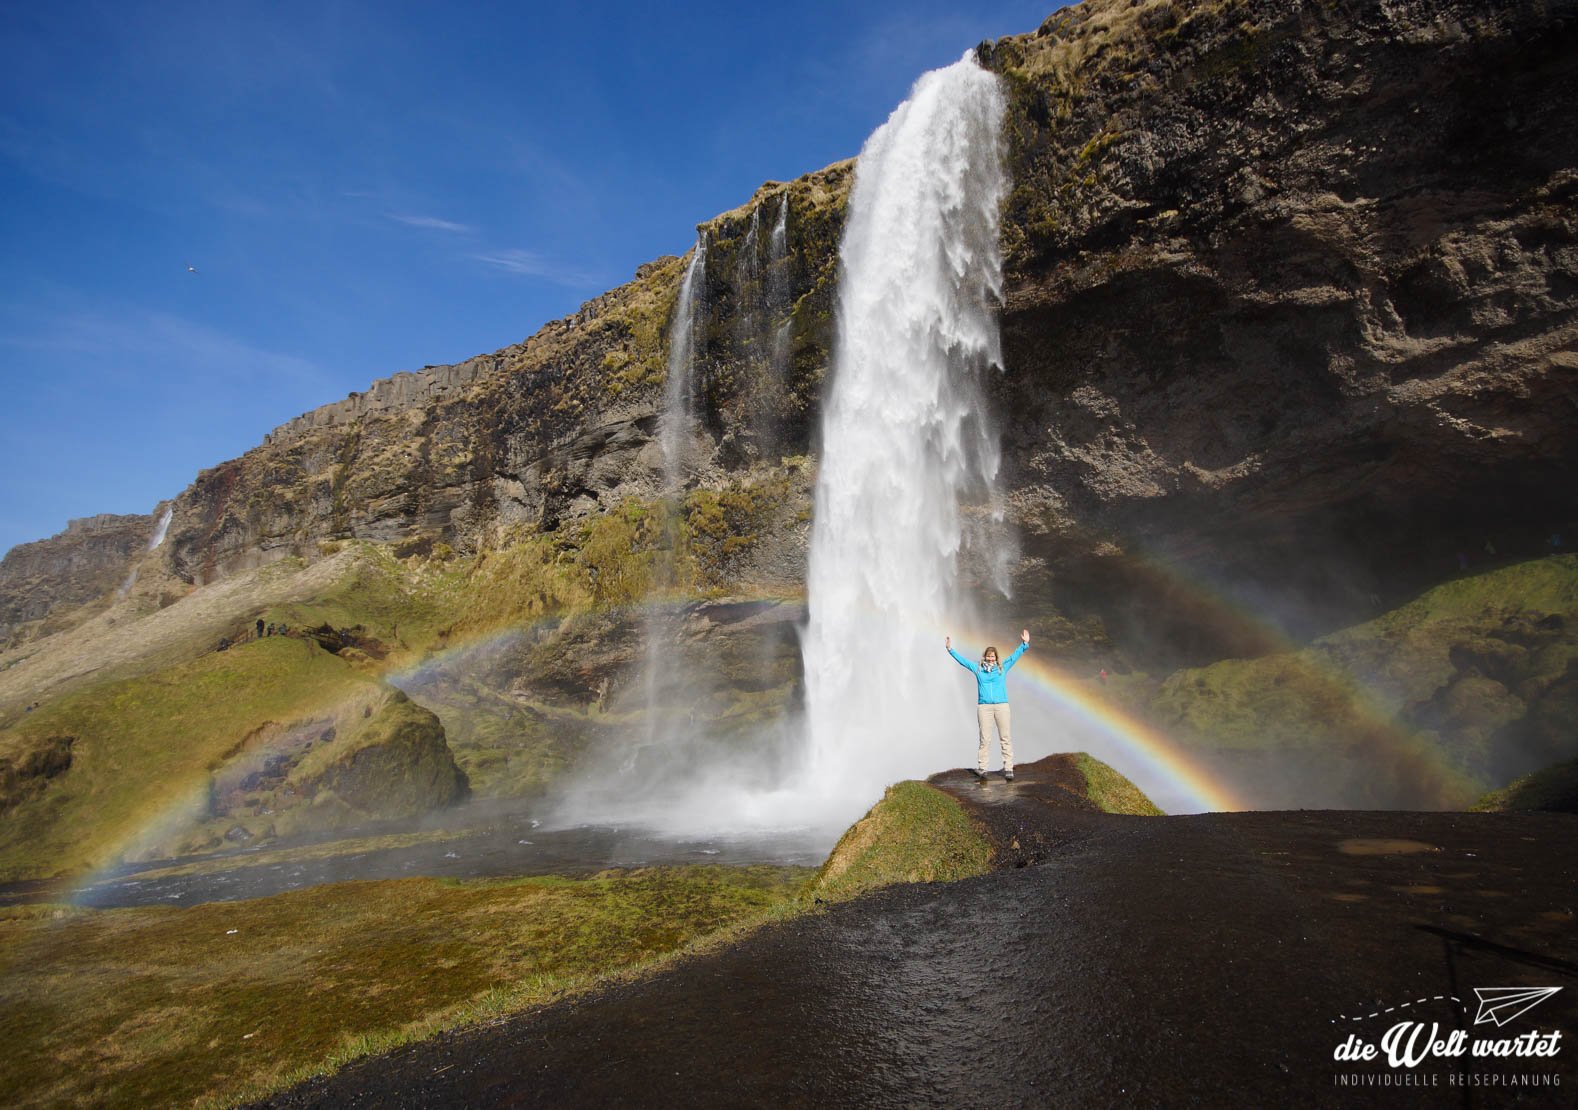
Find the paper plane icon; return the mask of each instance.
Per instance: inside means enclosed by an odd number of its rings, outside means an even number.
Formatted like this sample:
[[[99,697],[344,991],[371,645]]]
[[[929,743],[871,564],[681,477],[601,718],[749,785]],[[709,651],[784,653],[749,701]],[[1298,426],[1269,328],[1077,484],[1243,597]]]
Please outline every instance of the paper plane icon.
[[[1474,988],[1480,1004],[1474,1021],[1476,1025],[1492,1020],[1499,1028],[1560,991],[1561,987],[1528,988],[1524,987],[1492,987],[1488,988]]]

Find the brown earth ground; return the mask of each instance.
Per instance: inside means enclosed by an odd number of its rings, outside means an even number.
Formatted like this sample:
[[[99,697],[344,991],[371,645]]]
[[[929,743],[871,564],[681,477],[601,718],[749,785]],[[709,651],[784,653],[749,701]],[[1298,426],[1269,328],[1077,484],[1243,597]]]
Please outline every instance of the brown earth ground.
[[[996,871],[954,883],[901,885],[759,930],[731,948],[689,960],[664,972],[482,1028],[442,1035],[290,1090],[268,1105],[433,1106],[970,1106],[1569,1105],[1578,1076],[1578,1051],[1564,1043],[1554,1058],[1432,1060],[1412,1071],[1334,1061],[1333,1050],[1352,1033],[1375,1042],[1395,1021],[1416,1020],[1479,1037],[1559,1030],[1567,1042],[1578,1030],[1578,817],[1564,815],[1305,811],[1134,818],[1095,812],[1079,794],[1066,757],[1023,766],[1014,784],[949,771],[931,781],[960,800],[994,842]],[[1477,986],[1568,987],[1506,1028],[1475,1024]]]

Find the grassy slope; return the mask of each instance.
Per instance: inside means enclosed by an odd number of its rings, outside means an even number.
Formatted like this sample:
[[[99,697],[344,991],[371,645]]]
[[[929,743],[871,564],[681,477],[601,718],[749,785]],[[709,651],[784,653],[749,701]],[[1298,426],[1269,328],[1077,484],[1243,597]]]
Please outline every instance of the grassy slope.
[[[1155,816],[1166,815],[1141,790],[1116,770],[1086,753],[1080,752],[1073,755],[1076,766],[1085,778],[1087,795],[1103,812],[1128,815]]]
[[[818,875],[815,888],[818,896],[831,901],[847,899],[892,883],[946,881],[984,873],[989,868],[990,846],[972,824],[957,801],[928,784],[906,780],[890,787],[881,801],[843,835]]]
[[[1502,789],[1488,793],[1472,807],[1476,812],[1514,812],[1541,811],[1578,813],[1578,758],[1523,776]]]
[[[81,911],[32,907],[0,911],[0,1035],[7,1047],[0,1069],[0,1095],[10,1105],[85,1104],[120,1106],[175,1105],[206,1096],[226,1104],[442,1028],[526,1008],[605,976],[650,965],[719,930],[738,929],[786,910],[807,877],[803,870],[690,868],[611,874],[588,880],[539,879],[459,882],[424,879],[336,884],[252,901],[190,907]]]
[[[8,878],[66,873],[107,864],[124,848],[130,852],[167,834],[172,820],[192,820],[205,798],[208,770],[221,764],[242,737],[268,722],[333,712],[380,698],[379,685],[344,662],[302,639],[270,638],[212,654],[156,674],[91,686],[46,704],[0,736],[0,755],[27,750],[53,735],[75,736],[70,770],[59,776],[45,793],[21,804],[0,823],[0,876]]]
[[[1512,747],[1558,746],[1575,690],[1568,669],[1578,658],[1578,556],[1558,556],[1514,565],[1441,585],[1373,621],[1321,638],[1302,650],[1247,660],[1228,660],[1171,675],[1150,700],[1149,713],[1169,732],[1202,747],[1245,751],[1308,750],[1332,752],[1359,751],[1392,761],[1377,773],[1419,777],[1423,795],[1447,804],[1464,804],[1480,792]]]
[[[310,753],[309,763],[320,765],[379,738],[361,714],[380,707],[390,692],[377,681],[378,673],[413,660],[432,647],[475,599],[466,582],[473,568],[397,561],[385,547],[355,544],[310,568],[292,559],[198,591],[155,613],[114,612],[111,623],[87,625],[31,649],[37,656],[12,656],[5,680],[23,698],[44,695],[36,711],[20,712],[14,703],[0,734],[0,759],[18,765],[57,736],[74,736],[71,767],[34,796],[0,815],[0,880],[73,873],[127,857],[213,846],[223,828],[198,828],[209,774],[242,751],[244,738],[261,727],[321,718],[334,721],[338,742]],[[300,631],[314,627],[354,628],[378,646],[382,659],[338,657],[295,635],[244,642],[222,653],[212,650],[219,636],[245,637],[258,617]],[[286,833],[292,818],[256,823]],[[82,677],[61,683],[55,675],[74,672]]]

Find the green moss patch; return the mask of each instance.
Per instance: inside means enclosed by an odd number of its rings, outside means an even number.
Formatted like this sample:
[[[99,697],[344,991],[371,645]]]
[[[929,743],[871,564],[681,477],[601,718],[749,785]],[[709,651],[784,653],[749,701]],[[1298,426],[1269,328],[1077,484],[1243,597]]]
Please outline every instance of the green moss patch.
[[[1165,815],[1137,786],[1113,768],[1084,752],[1073,755],[1075,766],[1085,778],[1087,795],[1103,812],[1128,815],[1161,816]]]
[[[1571,753],[1570,723],[1578,709],[1578,556],[1563,555],[1516,564],[1444,584],[1371,621],[1321,638],[1299,651],[1221,662],[1172,674],[1149,699],[1149,715],[1166,731],[1199,747],[1246,752],[1358,753],[1374,770],[1375,803],[1393,805],[1400,796],[1420,805],[1463,806],[1480,794],[1510,760],[1547,764]]]
[[[983,874],[989,869],[990,845],[976,829],[957,801],[932,786],[916,781],[903,781],[889,788],[881,801],[843,835],[819,873],[815,885],[816,895],[828,901],[844,900],[893,883],[947,881]]]
[[[72,737],[70,769],[51,781],[48,788],[6,812],[0,824],[0,878],[43,877],[90,869],[112,862],[121,852],[158,840],[173,826],[199,820],[207,805],[208,774],[236,753],[241,739],[271,724],[379,698],[378,684],[309,641],[273,636],[148,676],[89,687],[48,703],[0,735],[0,755],[16,761],[65,737]]]
[[[524,1009],[613,975],[650,966],[703,939],[750,926],[789,909],[808,874],[798,869],[685,868],[612,873],[589,880],[538,879],[457,882],[423,879],[335,884],[247,902],[100,911],[0,910],[0,1034],[7,1047],[5,1090],[12,1105],[174,1106],[203,1099],[230,1105],[362,1056],[457,1025]]]
[[[1471,808],[1481,812],[1547,812],[1578,813],[1578,760],[1570,760],[1520,778],[1503,788],[1486,794]]]

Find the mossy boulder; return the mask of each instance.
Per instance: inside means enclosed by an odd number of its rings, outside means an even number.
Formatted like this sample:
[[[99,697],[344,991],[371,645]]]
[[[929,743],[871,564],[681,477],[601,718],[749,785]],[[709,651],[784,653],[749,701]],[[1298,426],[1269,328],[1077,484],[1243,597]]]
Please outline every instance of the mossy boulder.
[[[1272,758],[1310,760],[1310,777],[1284,799],[1288,804],[1465,807],[1489,786],[1572,754],[1571,723],[1578,708],[1578,556],[1560,555],[1513,564],[1445,583],[1370,621],[1318,638],[1305,648],[1177,671],[1148,696],[1148,713],[1170,736],[1246,763]],[[1310,794],[1310,783],[1344,759],[1366,766],[1366,774],[1323,796]]]
[[[1578,759],[1567,761],[1520,778],[1503,788],[1486,794],[1471,808],[1479,812],[1519,812],[1540,811],[1578,814]]]
[[[357,821],[410,817],[452,805],[467,796],[468,784],[449,749],[440,719],[396,689],[351,740],[310,753],[291,776],[288,784],[309,803],[309,825],[353,823]]]
[[[1107,813],[1143,816],[1161,816],[1165,814],[1133,783],[1109,765],[1083,752],[1073,754],[1074,765],[1085,781],[1085,796],[1100,810]]]
[[[926,783],[907,780],[889,787],[882,800],[844,834],[819,872],[812,889],[817,897],[830,901],[843,900],[895,883],[950,881],[985,873],[990,867],[991,847],[954,798]]]

